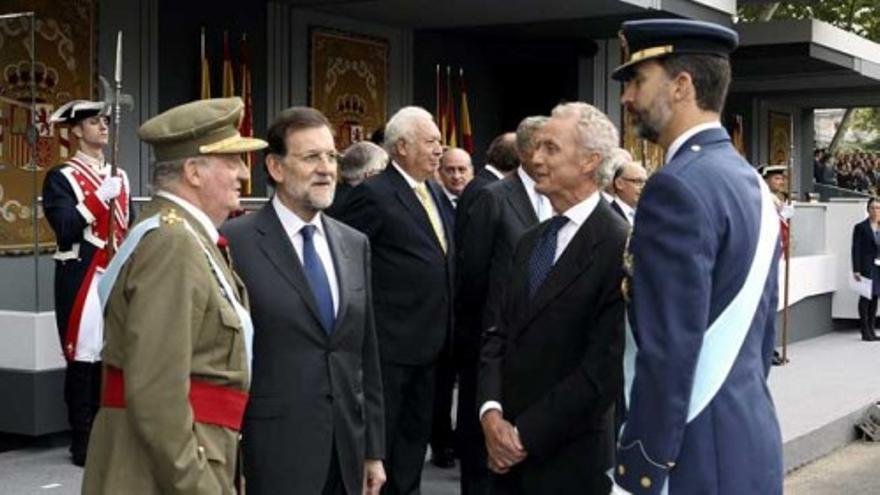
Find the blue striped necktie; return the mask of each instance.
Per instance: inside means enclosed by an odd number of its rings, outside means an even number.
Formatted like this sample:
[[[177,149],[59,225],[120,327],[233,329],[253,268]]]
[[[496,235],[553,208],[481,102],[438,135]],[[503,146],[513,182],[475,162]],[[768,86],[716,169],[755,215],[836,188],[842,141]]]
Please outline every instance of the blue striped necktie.
[[[560,215],[552,218],[548,223],[545,229],[534,248],[529,262],[528,285],[530,299],[534,297],[537,291],[541,286],[547,277],[553,266],[557,243],[557,235],[560,229],[568,222],[568,218]]]
[[[317,302],[321,323],[328,336],[333,330],[335,319],[331,289],[326,272],[316,251],[313,238],[317,227],[308,223],[300,230],[303,240],[303,267],[309,285]]]

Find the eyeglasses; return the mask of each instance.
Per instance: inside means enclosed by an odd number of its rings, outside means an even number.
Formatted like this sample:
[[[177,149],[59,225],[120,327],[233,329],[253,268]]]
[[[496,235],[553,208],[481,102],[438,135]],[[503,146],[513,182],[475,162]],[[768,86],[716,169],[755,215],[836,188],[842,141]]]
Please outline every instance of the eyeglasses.
[[[315,166],[319,165],[325,160],[329,163],[335,163],[339,160],[340,154],[334,150],[319,152],[314,152],[306,154],[295,154],[291,153],[291,156],[309,165]]]
[[[626,181],[634,184],[644,186],[647,181],[646,179],[638,178],[619,177],[622,179]]]

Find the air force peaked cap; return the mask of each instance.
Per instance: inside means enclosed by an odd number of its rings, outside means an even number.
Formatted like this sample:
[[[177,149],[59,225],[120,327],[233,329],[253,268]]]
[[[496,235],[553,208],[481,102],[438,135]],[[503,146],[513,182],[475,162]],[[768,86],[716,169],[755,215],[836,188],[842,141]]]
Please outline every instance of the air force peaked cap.
[[[624,22],[619,33],[624,52],[624,63],[613,71],[612,78],[616,80],[626,80],[632,76],[634,67],[639,63],[649,60],[676,54],[700,54],[713,55],[728,58],[730,53],[735,50],[739,42],[737,33],[730,29],[716,24],[700,21],[673,19],[650,19]]]
[[[157,161],[166,161],[193,157],[204,154],[238,154],[263,149],[268,145],[264,140],[241,136],[238,129],[244,110],[244,103],[239,97],[198,100],[184,104],[170,109],[152,118],[143,124],[137,132],[141,140],[151,144]]]

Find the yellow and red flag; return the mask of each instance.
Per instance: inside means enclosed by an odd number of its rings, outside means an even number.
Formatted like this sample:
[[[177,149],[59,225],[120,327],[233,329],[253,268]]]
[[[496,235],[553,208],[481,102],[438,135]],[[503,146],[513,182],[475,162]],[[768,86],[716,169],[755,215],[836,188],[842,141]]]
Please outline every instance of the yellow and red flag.
[[[435,82],[436,94],[436,122],[441,134],[441,144],[445,145],[446,143],[447,118],[446,113],[447,108],[446,101],[446,94],[444,90],[441,75],[441,68],[438,63],[436,66]]]
[[[473,154],[473,138],[468,105],[467,96],[463,73],[463,69],[460,68],[459,76],[461,105],[460,116],[461,122],[462,148],[470,154]]]
[[[228,38],[228,32],[224,30],[223,45],[223,60],[222,71],[223,75],[222,84],[222,97],[227,98],[231,97],[235,95],[235,88],[233,71]]]
[[[200,99],[207,99],[211,98],[211,89],[210,72],[208,60],[206,56],[205,41],[205,30],[203,26],[201,30],[201,80]]]
[[[242,119],[239,129],[240,134],[245,137],[252,137],[254,132],[253,127],[253,117],[252,88],[250,62],[250,54],[247,45],[246,34],[243,34],[240,45],[240,75],[241,97],[244,102],[244,110]],[[245,155],[245,162],[248,169],[248,178],[243,187],[243,193],[249,196],[252,192],[252,172],[255,161],[254,152],[250,152]]]
[[[451,147],[457,147],[455,110],[454,103],[454,96],[452,92],[451,77],[451,67],[447,65],[446,70],[446,117],[448,122],[446,128],[445,144]]]

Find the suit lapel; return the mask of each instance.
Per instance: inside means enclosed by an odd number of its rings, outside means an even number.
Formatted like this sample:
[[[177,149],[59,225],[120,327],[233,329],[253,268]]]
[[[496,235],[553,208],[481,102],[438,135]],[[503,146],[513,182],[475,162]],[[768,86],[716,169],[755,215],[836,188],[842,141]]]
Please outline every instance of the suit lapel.
[[[348,251],[343,239],[342,234],[337,225],[328,219],[327,215],[322,215],[324,230],[326,234],[334,266],[337,281],[339,301],[334,326],[334,330],[331,335],[331,339],[335,340],[339,338],[340,330],[340,324],[346,315],[350,298],[348,281],[353,280],[354,276],[349,272],[357,267],[352,266]]]
[[[312,291],[309,286],[295,250],[270,202],[258,212],[255,227],[260,236],[258,243],[260,249],[285,280],[292,285],[302,298],[318,323],[317,329],[320,329],[320,314]]]
[[[447,247],[447,251],[451,251],[452,247],[452,219],[450,215],[450,211],[455,211],[450,202],[440,187],[431,181],[427,181],[426,184],[431,194],[441,220]],[[448,203],[448,209],[444,206]],[[433,235],[433,226],[431,230]],[[437,245],[440,247],[438,240]]]
[[[524,323],[524,327],[539,315],[541,311],[584,272],[594,261],[596,247],[604,240],[603,236],[608,220],[608,215],[613,214],[606,202],[600,200],[594,211],[581,226],[557,262],[555,263],[542,286],[537,291],[534,298],[529,307],[528,317]]]
[[[506,195],[512,209],[520,219],[524,226],[529,226],[534,225],[538,223],[538,219],[533,207],[529,196],[520,178],[515,173],[507,185],[510,193]]]
[[[393,165],[387,168],[385,172],[393,188],[398,199],[405,207],[415,222],[433,245],[442,252],[442,249],[431,224],[427,212],[406,180]],[[439,202],[435,201],[435,205],[442,218],[443,214],[440,211]],[[428,190],[433,193],[430,182],[428,185]]]

